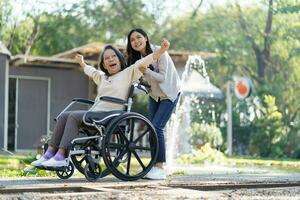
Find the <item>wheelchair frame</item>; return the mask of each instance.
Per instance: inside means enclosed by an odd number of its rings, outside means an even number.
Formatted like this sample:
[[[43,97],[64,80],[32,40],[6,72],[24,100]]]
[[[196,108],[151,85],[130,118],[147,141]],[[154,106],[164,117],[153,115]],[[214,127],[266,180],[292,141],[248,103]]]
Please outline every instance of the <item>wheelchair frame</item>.
[[[116,177],[125,181],[133,181],[143,177],[148,173],[155,163],[158,152],[158,142],[156,133],[154,128],[150,121],[145,116],[130,111],[133,103],[133,95],[136,88],[137,88],[147,93],[146,87],[140,83],[142,82],[136,82],[131,85],[127,101],[112,97],[104,96],[100,97],[100,101],[106,101],[124,105],[127,111],[112,112],[102,119],[98,120],[92,119],[90,123],[86,118],[89,112],[88,110],[83,117],[83,121],[84,125],[98,131],[96,135],[91,135],[87,129],[80,130],[89,136],[76,138],[72,140],[70,150],[67,159],[67,166],[61,167],[38,167],[41,169],[52,171],[56,171],[57,176],[62,179],[68,179],[74,174],[74,165],[80,173],[84,174],[87,180],[92,182],[111,173]],[[94,104],[90,109],[97,105],[91,100],[75,98],[68,104],[55,119],[56,120],[74,104],[77,103],[88,105]],[[135,124],[134,119],[141,123],[146,127],[146,131],[134,138],[135,132]],[[148,131],[149,146],[138,146],[137,141],[145,137]],[[148,157],[142,159],[136,150],[140,150],[142,152],[149,151],[150,155],[150,160],[144,165],[143,160],[148,160]],[[136,169],[131,164],[132,155],[140,166]],[[102,171],[101,164],[101,158],[103,159],[106,169]],[[125,172],[123,163],[127,162],[126,168]],[[127,120],[131,122],[127,125]],[[117,149],[115,153],[112,149]],[[79,155],[80,160],[76,159]],[[122,157],[126,154],[125,158]]]

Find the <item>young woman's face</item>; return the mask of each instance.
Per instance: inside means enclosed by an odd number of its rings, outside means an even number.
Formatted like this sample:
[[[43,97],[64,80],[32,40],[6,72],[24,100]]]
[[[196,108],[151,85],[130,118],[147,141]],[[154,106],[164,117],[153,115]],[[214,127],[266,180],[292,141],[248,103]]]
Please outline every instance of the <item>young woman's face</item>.
[[[104,68],[108,71],[108,73],[112,75],[120,71],[121,70],[121,66],[120,61],[116,53],[111,49],[106,49],[104,53],[103,54],[103,64]]]
[[[134,31],[130,36],[130,43],[132,47],[135,51],[139,51],[140,52],[145,50],[146,48],[146,46],[147,38],[142,35],[141,33]]]

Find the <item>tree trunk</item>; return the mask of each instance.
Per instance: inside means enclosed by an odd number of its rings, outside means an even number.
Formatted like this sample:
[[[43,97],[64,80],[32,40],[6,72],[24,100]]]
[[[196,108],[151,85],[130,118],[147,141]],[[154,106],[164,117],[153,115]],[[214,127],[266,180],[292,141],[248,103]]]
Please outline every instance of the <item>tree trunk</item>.
[[[242,28],[245,34],[246,38],[251,44],[252,48],[255,53],[257,65],[257,71],[258,79],[260,83],[263,83],[265,79],[265,71],[267,67],[267,66],[270,62],[271,42],[271,33],[273,14],[273,0],[269,0],[268,13],[268,15],[265,27],[263,39],[264,39],[264,44],[263,48],[260,48],[251,34],[249,33],[246,21],[242,15],[242,13],[241,9],[239,5],[237,5],[239,12],[239,21]]]

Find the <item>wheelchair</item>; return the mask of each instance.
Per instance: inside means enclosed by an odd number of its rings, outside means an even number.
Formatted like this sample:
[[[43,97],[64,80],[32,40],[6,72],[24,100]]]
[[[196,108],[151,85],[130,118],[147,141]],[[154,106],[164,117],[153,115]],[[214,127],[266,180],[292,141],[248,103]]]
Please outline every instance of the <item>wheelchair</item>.
[[[69,179],[73,174],[75,168],[86,177],[87,180],[93,182],[112,173],[116,177],[124,181],[132,181],[137,180],[143,177],[148,173],[155,163],[158,153],[158,141],[155,129],[149,120],[141,114],[135,112],[131,112],[131,108],[133,103],[133,96],[137,89],[147,92],[144,86],[140,81],[131,85],[127,101],[112,97],[104,96],[100,97],[100,101],[106,101],[118,104],[124,105],[124,110],[117,111],[99,112],[88,111],[84,116],[82,125],[80,127],[80,133],[83,137],[75,138],[71,143],[67,159],[67,166],[61,167],[38,167],[38,168],[51,171],[55,171],[58,177],[62,179]],[[74,98],[70,104],[56,117],[56,119],[64,112],[68,110],[73,104],[78,103],[88,105],[93,105],[94,101],[78,98]],[[44,150],[47,150],[47,142],[44,146]]]

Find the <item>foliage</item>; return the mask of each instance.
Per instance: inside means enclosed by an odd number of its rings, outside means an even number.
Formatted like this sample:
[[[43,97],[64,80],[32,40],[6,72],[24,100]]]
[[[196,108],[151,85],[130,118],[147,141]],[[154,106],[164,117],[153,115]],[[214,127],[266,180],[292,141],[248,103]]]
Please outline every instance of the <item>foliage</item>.
[[[261,100],[266,93],[276,97],[278,109],[282,114],[282,120],[284,123],[284,127],[289,127],[287,135],[294,134],[300,129],[289,124],[299,123],[299,115],[300,111],[299,102],[300,89],[299,84],[300,79],[299,58],[300,46],[299,34],[294,34],[299,32],[299,14],[294,12],[276,13],[273,18],[273,25],[271,35],[271,53],[270,62],[266,71],[266,81],[261,85],[257,80],[256,62],[255,55],[250,45],[245,39],[244,34],[241,30],[238,20],[237,10],[235,6],[215,7],[207,12],[199,14],[197,18],[191,19],[189,13],[170,22],[170,29],[166,29],[166,35],[170,35],[172,46],[176,48],[214,51],[220,54],[216,59],[208,62],[206,66],[211,82],[224,88],[226,82],[234,75],[250,77],[254,83],[254,89],[253,94],[255,98],[251,98],[245,102],[239,101],[233,97],[233,111],[233,134],[235,152],[238,153],[248,154],[249,139],[252,133],[252,124],[254,124],[255,112],[250,111],[255,108],[255,101]],[[243,15],[247,22],[249,34],[251,34],[258,45],[263,45],[262,32],[266,18],[266,11],[257,7],[251,6],[243,10]],[[211,121],[211,116],[208,112],[205,116],[206,109],[200,108],[202,113],[197,113],[198,108],[192,111],[194,118],[199,121]],[[292,156],[292,148],[297,149],[295,145],[292,141],[287,141],[290,149],[282,149],[285,156]],[[210,103],[205,103],[203,107],[207,107],[209,111]],[[226,106],[222,106],[220,112],[224,112]],[[285,5],[293,5],[285,1]],[[226,129],[222,129],[224,137]],[[224,124],[221,119],[220,124]],[[279,151],[279,156],[283,156]],[[200,102],[197,106],[201,107]]]
[[[299,159],[300,157],[300,145],[299,141],[300,135],[300,123],[292,126],[292,127],[289,131],[289,133],[286,140],[287,140],[287,147],[286,145],[284,149],[286,154],[288,157],[295,158]]]
[[[54,14],[49,14],[41,16],[41,33],[35,44],[33,53],[38,54],[49,55],[63,51],[83,45],[89,42],[93,42],[97,41],[107,43],[124,43],[127,33],[133,28],[140,27],[140,26],[149,32],[156,25],[151,13],[147,10],[142,0],[127,0],[121,1],[111,0],[107,2],[101,2],[93,0],[84,0],[73,5],[71,9],[67,10],[63,10]]]
[[[183,155],[179,158],[179,162],[182,164],[201,164],[216,163],[220,163],[224,162],[225,158],[225,155],[221,152],[211,147],[212,146],[208,143],[206,143],[199,149],[193,151],[192,154],[187,154]]]
[[[147,106],[148,104],[148,95],[140,94],[139,94],[135,96],[133,101],[134,101],[132,108],[132,111],[135,112],[139,113],[145,116],[147,116],[148,112]]]
[[[9,36],[8,28],[9,28],[8,24],[9,20],[9,16],[10,16],[12,11],[12,7],[8,2],[10,1],[6,0],[0,0],[0,35],[1,41],[7,40]]]
[[[40,12],[33,16],[29,13],[25,13],[25,17],[20,21],[15,22],[16,28],[11,24],[7,24],[5,31],[1,29],[1,34],[7,37],[1,37],[7,45],[11,39],[14,39],[11,50],[14,54],[19,54],[23,53],[32,30],[32,19],[34,19],[40,30],[32,48],[31,54],[38,55],[51,55],[83,45],[89,42],[93,42],[98,41],[108,43],[124,42],[126,36],[130,29],[142,26],[145,29],[150,32],[157,25],[153,17],[153,13],[158,11],[150,12],[142,0],[125,0],[121,2],[115,0],[111,0],[107,2],[101,2],[93,0],[82,0],[69,7],[58,8],[52,12]],[[2,18],[11,16],[11,12],[5,12]],[[11,7],[6,6],[4,11],[10,11]],[[22,26],[31,26],[31,29],[23,29]],[[1,22],[1,28],[7,21]],[[34,6],[32,6],[32,13],[34,13]],[[8,5],[6,0],[3,4]],[[18,39],[14,40],[16,36]]]
[[[284,0],[277,0],[276,2],[275,0],[275,4],[274,8],[276,13],[300,13],[300,6],[299,2],[296,1],[298,0],[291,0],[293,1],[289,0],[288,1]]]
[[[36,41],[33,46],[32,50],[32,54],[41,55],[51,55],[77,47],[88,43],[94,31],[90,28],[86,22],[78,20],[74,16],[70,15],[65,16],[61,13],[55,14],[49,14],[45,13],[40,15],[39,24],[41,30]]]
[[[204,144],[208,143],[213,147],[215,148],[221,145],[223,141],[221,132],[219,128],[215,126],[217,125],[215,124],[208,124],[196,123],[192,123],[191,130],[191,135],[190,142],[194,147],[198,148],[202,146]]]
[[[284,128],[282,120],[282,115],[279,111],[275,103],[275,97],[267,95],[264,98],[264,104],[260,108],[261,116],[255,119],[253,125],[252,124],[253,130],[251,136],[249,150],[252,155],[257,155],[265,157],[271,156],[272,157],[280,157],[284,156],[284,147],[286,144],[286,131]]]

